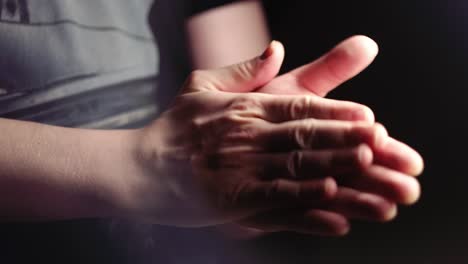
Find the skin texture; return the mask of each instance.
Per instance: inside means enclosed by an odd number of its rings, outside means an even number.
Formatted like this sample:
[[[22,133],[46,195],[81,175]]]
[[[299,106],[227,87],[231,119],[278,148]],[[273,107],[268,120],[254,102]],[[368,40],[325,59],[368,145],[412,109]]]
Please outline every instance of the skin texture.
[[[348,115],[368,111],[366,107],[355,103],[328,100],[315,94],[275,96],[263,93],[236,93],[235,90],[252,91],[260,87],[269,88],[275,79],[281,63],[282,46],[276,43],[270,56],[251,60],[228,67],[211,70],[194,71],[186,81],[180,95],[176,97],[172,106],[150,125],[138,130],[104,131],[72,129],[1,119],[0,124],[4,135],[0,140],[1,190],[0,208],[5,220],[31,220],[91,217],[121,217],[161,224],[181,226],[206,226],[236,221],[246,226],[270,230],[285,230],[324,235],[344,235],[349,229],[349,220],[357,218],[378,221],[384,221],[394,217],[397,203],[411,204],[419,197],[419,185],[415,179],[404,174],[404,169],[412,168],[416,171],[419,159],[412,160],[413,156],[402,156],[401,151],[411,153],[420,159],[416,152],[398,142],[387,148],[389,139],[382,125],[370,122],[367,115]],[[392,160],[392,168],[375,162],[383,157]],[[284,217],[285,210],[294,221],[288,222]]]
[[[374,220],[380,220],[392,216],[396,203],[412,203],[419,194],[418,184],[414,179],[397,172],[389,173],[389,169],[382,166],[376,170],[372,165],[378,151],[385,145],[387,134],[381,125],[366,121],[332,120],[324,118],[331,115],[342,116],[349,112],[361,112],[365,107],[354,103],[333,101],[312,95],[297,95],[277,96],[260,93],[234,93],[226,89],[252,90],[267,83],[275,77],[280,64],[274,52],[266,59],[257,58],[225,68],[193,72],[170,108],[149,126],[138,130],[104,131],[73,129],[2,119],[0,125],[4,134],[0,141],[3,150],[0,156],[2,197],[0,205],[5,220],[61,219],[66,218],[116,216],[162,224],[182,226],[204,226],[239,221],[248,226],[258,226],[263,215],[275,215],[281,210],[303,208],[307,210],[290,216],[299,220],[286,226],[283,220],[269,217],[265,226],[310,233],[334,235],[344,234],[349,228],[348,219],[361,216]],[[391,157],[400,154],[381,150]],[[365,196],[342,187],[370,194]],[[298,226],[305,221],[317,225]],[[343,187],[337,185],[342,180]]]
[[[356,37],[337,47],[341,55],[332,52],[318,61],[281,76],[277,76],[285,52],[278,42],[272,43],[263,59],[257,58],[230,67],[193,72],[172,106],[154,123],[140,130],[104,131],[70,129],[25,122],[0,119],[2,131],[0,161],[0,183],[2,220],[42,220],[93,217],[123,217],[154,223],[181,226],[204,226],[232,222],[268,231],[288,230],[319,235],[343,235],[350,229],[349,219],[385,221],[395,217],[397,203],[410,204],[416,201],[419,195],[419,183],[407,174],[419,174],[422,169],[422,160],[416,152],[402,143],[388,137],[382,125],[374,124],[373,114],[367,107],[354,103],[328,100],[321,97],[337,85],[356,74],[369,63],[369,57],[356,56],[361,50],[372,51],[372,46],[366,37]],[[265,93],[288,95],[276,96]]]
[[[189,19],[187,28],[193,56],[194,68],[203,68],[207,67],[197,54],[203,54],[204,48],[217,51],[210,54],[210,66],[215,67],[225,66],[234,62],[243,60],[252,55],[238,46],[248,46],[250,50],[260,50],[263,44],[268,37],[260,1],[240,1],[235,4],[250,9],[249,13],[252,18],[248,27],[239,27],[247,17],[235,13],[235,9],[227,7],[217,8]],[[250,92],[254,90],[265,93],[283,95],[287,94],[308,95],[323,97],[331,90],[355,76],[369,65],[374,59],[378,52],[378,48],[375,42],[364,36],[356,36],[345,41],[317,60],[269,81],[265,86],[237,85],[231,83],[219,89],[234,92]],[[373,171],[377,170],[387,175],[386,179],[393,183],[396,178],[392,175],[407,176],[397,178],[406,180],[406,185],[415,190],[414,194],[419,194],[419,187],[413,180],[408,178],[421,173],[423,166],[422,158],[413,150],[404,144],[388,136],[381,148],[374,149],[375,156]],[[282,216],[288,219],[294,216],[290,210],[280,210],[275,212],[268,212],[259,217],[252,218],[247,221],[241,221],[241,225],[233,223],[221,227],[222,231],[232,238],[249,238],[262,233],[258,229],[276,231],[293,229],[296,224],[282,225],[276,225]],[[262,56],[271,56],[275,59],[260,70],[263,74],[256,74],[257,79],[253,82],[265,82],[265,76],[276,75],[284,57],[284,50],[281,44],[274,41],[265,51]],[[358,219],[382,221],[387,221],[396,217],[396,207],[387,203],[389,210],[380,210],[380,217],[376,217],[375,209],[371,215],[365,213],[359,214],[349,212],[346,208],[353,208],[352,203],[348,203],[344,206],[330,204],[328,208],[338,212],[345,210],[342,214],[351,219]],[[361,105],[360,111],[346,111],[341,114],[331,111],[329,115],[320,117],[326,119],[355,120],[373,123],[375,119],[371,110]],[[364,196],[366,201],[369,197],[368,193],[354,190],[345,190],[343,195],[339,190],[336,200],[340,197],[350,197],[351,192],[356,201]],[[407,204],[416,201],[418,196],[404,197],[395,192],[392,197]],[[212,24],[222,25],[223,30],[213,30]],[[199,32],[204,32],[204,37],[196,39],[192,37]],[[302,219],[307,210],[300,210],[298,219]],[[226,30],[238,27],[238,34],[230,34],[231,30]],[[380,200],[383,205],[382,198],[374,196],[371,200],[375,202]],[[224,54],[229,54],[230,62],[226,63]],[[330,106],[338,102],[328,100]],[[343,179],[339,183],[345,185],[347,180]],[[245,228],[246,226],[255,227],[260,229]],[[222,19],[227,14],[228,19]],[[222,40],[223,44],[216,41]],[[218,23],[221,19],[224,23]],[[256,68],[251,66],[244,68]],[[310,228],[313,222],[309,222]],[[264,26],[262,30],[257,29]]]
[[[273,94],[300,94],[320,97],[324,97],[327,93],[336,88],[344,82],[352,78],[366,68],[374,59],[378,52],[377,44],[369,38],[364,36],[355,36],[343,41],[326,54],[317,60],[277,77],[266,85],[258,89],[257,92]],[[390,138],[383,143],[385,147],[376,149],[377,153],[376,157],[381,164],[415,177],[423,171],[423,161],[417,153],[406,145],[394,139]],[[352,113],[349,111],[341,116],[337,113],[332,113],[328,118],[330,119],[363,121],[368,122],[374,122],[374,116],[371,110],[365,106],[360,111]],[[284,55],[284,49],[280,43],[276,42],[272,42],[270,48],[275,50],[275,55],[271,55],[278,63],[282,62]],[[338,102],[333,100],[329,100],[330,104]],[[273,73],[275,69],[270,69]],[[229,90],[233,92],[237,90]]]
[[[187,38],[190,44],[193,63],[196,69],[205,69],[216,68],[229,65],[252,58],[260,53],[268,44],[270,39],[266,21],[261,2],[249,0],[251,1],[238,1],[212,9],[203,12],[189,18],[186,23]]]
[[[169,185],[180,194],[169,193],[162,201],[170,200],[175,211],[151,210],[151,212],[164,211],[163,215],[153,216],[161,221],[184,226],[198,226],[236,221],[245,226],[260,228],[266,230],[286,230],[325,235],[343,235],[349,230],[348,219],[362,219],[386,222],[395,216],[397,203],[412,204],[419,195],[419,185],[415,179],[397,170],[373,163],[376,153],[386,153],[389,157],[401,154],[385,148],[389,138],[382,125],[373,123],[367,115],[349,115],[349,112],[366,113],[370,111],[364,106],[354,103],[328,100],[314,94],[277,96],[260,93],[234,94],[230,89],[243,91],[252,90],[265,84],[268,89],[281,64],[274,50],[268,58],[257,58],[225,68],[193,72],[186,82],[183,92],[175,100],[173,105],[151,126],[145,129],[144,144],[148,149],[143,156],[154,166],[155,175],[167,175]],[[296,222],[285,222],[284,215],[285,210],[292,219],[297,218]],[[404,164],[414,166],[414,160],[399,159]],[[144,204],[144,200],[157,200],[142,195],[142,201],[135,204]],[[212,211],[202,215],[207,202]],[[161,185],[157,176],[155,185]],[[140,194],[153,192],[140,190]],[[167,133],[154,133],[161,130]]]
[[[223,67],[247,60],[262,52],[271,40],[267,27],[267,23],[261,1],[253,0],[248,1],[237,1],[228,5],[224,5],[198,14],[187,19],[186,24],[186,30],[189,50],[192,56],[192,65],[194,69],[202,69]],[[257,230],[249,229],[240,226],[234,223],[230,223],[219,227],[218,229],[230,238],[248,238],[259,233]]]
[[[254,65],[247,64],[242,71],[256,76],[248,84],[244,82],[239,85],[233,82],[228,82],[224,86],[216,86],[221,90],[231,92],[250,92],[254,91],[271,94],[288,95],[292,94],[301,95],[308,95],[316,98],[325,96],[330,91],[359,73],[367,67],[374,59],[379,51],[375,42],[364,36],[355,36],[341,43],[331,51],[315,61],[282,75],[276,77],[284,57],[284,49],[279,42],[272,42],[260,57],[270,59],[260,69]],[[376,177],[370,172],[378,171],[386,175],[385,179],[391,185],[400,179],[404,179],[409,187],[419,194],[419,185],[409,177],[420,174],[423,167],[422,159],[416,152],[404,144],[392,138],[388,137],[379,148],[374,148],[375,158],[368,176],[361,178]],[[244,51],[231,44],[240,41],[258,49],[258,43],[255,37],[248,38],[250,27],[243,28],[242,33],[233,38],[227,31],[213,31],[207,30],[207,24],[193,23],[191,18],[188,23],[193,26],[188,28],[189,35],[199,31],[205,31],[204,46],[222,49],[225,53],[214,53],[210,63],[215,66],[221,66],[225,65],[221,55],[216,57],[216,54],[231,54],[240,60],[245,58]],[[395,202],[409,204],[417,200],[418,195],[406,198],[397,192],[392,194],[387,193],[387,199],[393,202],[381,207],[388,209],[373,213],[361,214],[351,213],[345,208],[352,207],[352,203],[346,206],[331,204],[327,207],[341,213],[351,219],[358,219],[382,221],[388,221],[396,216]],[[349,111],[330,111],[320,119],[356,121],[374,123],[375,118],[371,110],[364,106],[348,102]],[[287,226],[271,228],[272,224],[278,221],[275,216],[287,215],[292,216],[290,211],[278,210],[241,222],[241,227],[247,226],[277,231],[288,229]],[[355,200],[359,200],[363,196],[369,201],[384,203],[381,196],[368,199],[370,189],[366,189],[365,179],[359,185],[367,192],[359,192],[353,189],[347,189],[343,193],[339,191],[339,197],[351,197],[351,193]],[[201,14],[197,19],[215,23],[219,17],[214,13],[220,13],[221,7],[212,11]],[[232,238],[241,233],[250,234],[243,228],[233,224],[224,228]],[[213,45],[211,39],[223,39],[226,43],[222,45]],[[191,45],[193,55],[197,54],[199,45]],[[337,181],[344,186],[348,184],[345,176]],[[197,68],[205,66],[195,59],[193,65]],[[328,99],[327,103],[331,107],[339,102]],[[261,9],[256,9],[257,17],[262,18]],[[236,25],[232,20],[228,23],[223,26]],[[259,39],[266,38],[266,34],[260,34]],[[303,214],[308,210],[303,210],[298,213]],[[245,2],[239,2],[238,5],[245,4]],[[270,76],[276,76],[271,81]],[[360,110],[353,111],[353,107]],[[229,8],[224,8],[227,13]],[[258,233],[254,229],[253,234]]]
[[[355,36],[344,41],[329,52],[317,60],[273,79],[265,85],[254,90],[265,93],[274,94],[301,94],[316,97],[322,97],[340,84],[353,77],[367,67],[375,57],[378,51],[377,45],[369,38],[362,36]],[[398,179],[406,181],[407,187],[418,191],[414,193],[419,193],[419,185],[410,177],[419,175],[423,168],[423,162],[419,154],[403,143],[389,137],[378,147],[374,149],[374,163],[369,169],[369,173],[365,178],[380,177],[391,182],[400,181],[393,176],[399,175]],[[356,121],[374,123],[374,116],[371,110],[361,105],[360,111],[333,111],[323,118],[330,119],[352,120]],[[277,74],[278,64],[280,65],[284,57],[284,50],[281,44],[273,41],[268,48],[272,61],[269,69],[257,70],[263,74],[258,75],[259,80],[271,74]],[[396,215],[396,208],[392,207],[379,218],[365,217],[365,215],[349,215],[350,219],[386,221],[393,219]],[[271,226],[267,222],[274,222],[273,218],[274,212],[265,215],[264,219],[254,219],[260,223],[254,223],[249,226],[262,228]],[[416,201],[419,195],[404,197],[395,192],[390,200],[397,201],[406,204],[410,204]],[[229,86],[235,88],[226,90],[233,92],[250,92],[245,86]],[[365,188],[365,183],[361,182],[362,192],[355,197],[365,195],[369,190]],[[347,180],[339,180],[340,185],[346,186]],[[338,102],[333,100],[327,100],[330,106]],[[377,176],[372,173],[379,171],[383,176]],[[285,212],[278,211],[275,215],[280,215]],[[344,208],[340,206],[331,206],[331,208]],[[277,231],[282,229],[276,228]]]

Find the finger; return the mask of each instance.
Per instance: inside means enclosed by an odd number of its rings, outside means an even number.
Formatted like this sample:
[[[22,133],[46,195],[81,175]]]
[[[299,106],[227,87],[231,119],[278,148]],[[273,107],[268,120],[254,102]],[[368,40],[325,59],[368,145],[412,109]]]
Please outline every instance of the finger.
[[[410,175],[417,176],[421,174],[424,167],[424,163],[422,157],[414,150],[410,147],[403,143],[392,138],[387,138],[381,146],[376,148],[375,147],[376,163]]]
[[[377,165],[372,165],[358,175],[354,174],[342,175],[338,175],[337,179],[340,184],[361,191],[377,194],[397,203],[405,204],[409,205],[414,203],[419,199],[420,193],[420,186],[416,179],[405,174]]]
[[[397,208],[396,204],[378,195],[358,191],[350,188],[340,187],[336,195],[324,209],[335,212],[344,216],[348,219],[353,219],[383,222],[389,221],[395,218],[397,213]]]
[[[328,53],[317,60],[307,65],[303,66],[288,73],[287,76],[294,79],[306,89],[322,97],[341,84],[357,75],[369,65],[374,59],[378,52],[378,45],[371,39],[364,36],[355,36],[346,40],[339,44]]]
[[[336,182],[331,178],[327,178],[323,179],[318,179],[300,182],[283,179],[278,179],[270,181],[253,181],[243,185],[238,186],[232,194],[230,199],[233,203],[233,206],[244,208],[248,208],[252,211],[262,211],[274,208],[280,208],[295,207],[299,206],[306,201],[322,202],[332,198],[335,194],[337,189]]]
[[[284,60],[284,49],[281,43],[273,40],[262,55],[253,59],[223,68],[208,70],[195,70],[189,78],[189,82],[198,84],[195,89],[193,85],[188,85],[185,92],[189,92],[195,90],[214,90],[230,92],[250,92],[272,80],[277,75]]]
[[[246,226],[268,232],[289,231],[308,234],[327,236],[342,236],[347,234],[350,229],[350,225],[346,218],[339,214],[327,211],[315,209],[304,210],[300,209],[290,210],[278,209],[276,210],[270,211],[250,217],[241,221],[242,224]]]
[[[361,145],[353,148],[333,150],[311,151],[293,151],[288,153],[266,154],[253,154],[247,155],[236,162],[243,164],[248,167],[254,168],[258,177],[263,180],[280,178],[299,179],[316,179],[341,173],[350,172],[358,173],[372,164],[372,151],[367,145]]]
[[[303,120],[292,121],[279,124],[262,126],[258,136],[258,142],[269,148],[274,150],[278,149],[284,151],[295,149],[311,149],[315,150],[320,149],[338,148],[353,147],[364,143],[374,148],[382,144],[388,136],[387,132],[383,126],[379,124],[370,125],[366,123],[339,121],[308,119]]]
[[[215,226],[214,228],[225,237],[226,237],[230,240],[238,240],[236,241],[242,240],[242,241],[255,239],[264,236],[268,234],[268,232],[263,231],[259,229],[254,228],[243,225],[239,222],[232,222],[226,224]]]
[[[371,109],[363,105],[357,103],[346,101],[335,100],[323,98],[317,96],[305,95],[286,95],[280,96],[261,94],[256,94],[256,96],[261,96],[262,104],[265,109],[265,119],[271,122],[283,122],[293,120],[310,118],[336,120],[355,121],[364,121],[370,123],[374,123],[375,119]]]

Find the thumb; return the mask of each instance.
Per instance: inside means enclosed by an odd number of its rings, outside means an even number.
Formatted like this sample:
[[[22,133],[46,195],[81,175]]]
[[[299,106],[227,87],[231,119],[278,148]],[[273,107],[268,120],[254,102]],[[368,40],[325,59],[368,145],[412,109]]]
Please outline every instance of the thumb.
[[[201,85],[201,89],[216,90],[228,92],[250,92],[267,83],[277,76],[284,59],[284,47],[279,41],[272,41],[266,49],[260,56],[247,61],[232,65],[227,67],[209,70],[198,70],[194,72],[199,76],[198,81],[199,80],[198,84]]]
[[[291,75],[306,89],[320,96],[324,96],[341,84],[357,75],[371,64],[378,53],[378,45],[371,39],[364,36],[354,36],[344,41],[339,44],[329,52],[310,64],[305,65],[286,74]]]

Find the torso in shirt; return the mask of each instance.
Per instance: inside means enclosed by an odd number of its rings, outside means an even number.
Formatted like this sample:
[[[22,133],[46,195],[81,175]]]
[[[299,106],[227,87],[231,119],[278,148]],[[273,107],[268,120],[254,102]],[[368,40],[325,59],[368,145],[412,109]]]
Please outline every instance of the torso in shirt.
[[[0,117],[25,120],[70,127],[105,128],[120,128],[141,126],[153,118],[158,110],[154,96],[157,84],[158,60],[157,47],[147,21],[153,0],[0,0],[0,81]]]

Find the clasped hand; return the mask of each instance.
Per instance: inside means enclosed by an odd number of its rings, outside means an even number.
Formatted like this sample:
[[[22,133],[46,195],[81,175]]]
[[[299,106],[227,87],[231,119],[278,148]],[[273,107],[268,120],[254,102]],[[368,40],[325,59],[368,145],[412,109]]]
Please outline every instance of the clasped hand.
[[[163,224],[183,226],[204,226],[233,222],[267,231],[285,230],[324,235],[343,235],[349,230],[349,220],[358,219],[377,221],[387,221],[395,217],[397,204],[413,204],[419,197],[419,185],[413,176],[422,172],[422,160],[416,152],[402,143],[389,137],[384,127],[374,122],[372,111],[361,104],[322,98],[327,92],[359,72],[371,58],[357,58],[355,53],[345,53],[351,49],[370,53],[365,37],[356,37],[346,41],[317,61],[277,77],[283,56],[282,46],[277,42],[270,45],[263,57],[222,69],[194,71],[187,80],[182,91],[170,108],[153,123],[139,132],[141,150],[138,154],[139,161],[145,168],[145,173],[127,178],[131,200],[127,204],[127,210],[140,218]],[[345,63],[334,70],[332,79],[330,71],[338,63]]]

